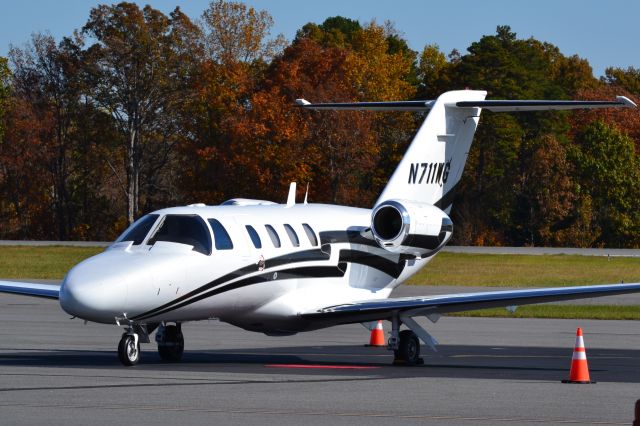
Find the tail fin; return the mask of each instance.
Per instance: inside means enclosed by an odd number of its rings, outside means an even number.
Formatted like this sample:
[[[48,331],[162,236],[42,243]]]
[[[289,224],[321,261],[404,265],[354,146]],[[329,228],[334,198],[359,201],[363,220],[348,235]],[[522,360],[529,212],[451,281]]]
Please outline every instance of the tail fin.
[[[615,101],[518,100],[485,100],[486,91],[463,90],[446,92],[434,101],[366,102],[348,103],[333,103],[313,104],[303,99],[296,100],[296,104],[302,108],[324,110],[365,110],[430,111],[375,205],[391,199],[401,199],[434,205],[448,213],[452,203],[456,186],[461,178],[482,108],[497,112],[509,112],[617,107],[636,107],[633,102],[622,96],[618,96]]]
[[[481,108],[475,107],[457,107],[455,103],[466,101],[483,101],[486,95],[485,91],[448,91],[443,94],[432,104],[431,109],[375,205],[390,199],[402,199],[435,205],[445,211],[451,207],[455,188],[461,177],[474,134],[479,121]]]

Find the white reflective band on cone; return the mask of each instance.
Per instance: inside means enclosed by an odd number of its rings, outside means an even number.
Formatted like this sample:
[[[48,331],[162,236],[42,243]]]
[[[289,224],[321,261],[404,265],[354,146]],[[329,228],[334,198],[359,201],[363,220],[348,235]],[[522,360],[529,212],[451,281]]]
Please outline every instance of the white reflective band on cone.
[[[586,353],[582,351],[574,351],[572,359],[575,360],[586,360]]]
[[[583,336],[578,336],[576,337],[575,348],[584,348],[584,343]]]

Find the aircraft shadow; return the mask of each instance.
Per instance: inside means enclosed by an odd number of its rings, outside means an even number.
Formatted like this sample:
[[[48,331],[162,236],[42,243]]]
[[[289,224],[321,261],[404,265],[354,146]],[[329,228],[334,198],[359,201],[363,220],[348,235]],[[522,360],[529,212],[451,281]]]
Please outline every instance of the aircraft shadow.
[[[141,363],[133,369],[146,371],[189,371],[255,373],[270,375],[343,376],[376,379],[392,379],[406,377],[460,378],[547,381],[555,381],[567,378],[571,360],[572,348],[526,347],[503,347],[448,345],[441,345],[436,353],[423,351],[425,365],[412,367],[392,366],[392,354],[383,348],[368,348],[361,346],[350,346],[276,347],[262,348],[186,351],[180,363],[164,363],[150,345],[144,348]],[[20,351],[0,353],[0,366],[31,367],[123,369],[113,351]],[[598,349],[587,350],[592,381],[608,382],[640,383],[640,350],[610,349]]]

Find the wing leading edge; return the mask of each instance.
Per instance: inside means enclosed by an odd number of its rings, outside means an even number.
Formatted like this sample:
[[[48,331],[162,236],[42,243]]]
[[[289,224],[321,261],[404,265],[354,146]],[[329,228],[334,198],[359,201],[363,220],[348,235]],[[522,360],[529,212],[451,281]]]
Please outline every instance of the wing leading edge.
[[[21,282],[5,281],[0,281],[0,292],[38,297],[52,299],[59,299],[60,285],[36,283]]]
[[[630,284],[621,284],[533,289],[440,295],[428,297],[393,298],[371,301],[365,301],[327,307],[313,312],[302,313],[300,316],[308,320],[336,324],[341,324],[372,321],[391,318],[394,314],[399,313],[411,316],[417,316],[457,312],[480,309],[521,305],[615,295],[640,292],[640,282]]]

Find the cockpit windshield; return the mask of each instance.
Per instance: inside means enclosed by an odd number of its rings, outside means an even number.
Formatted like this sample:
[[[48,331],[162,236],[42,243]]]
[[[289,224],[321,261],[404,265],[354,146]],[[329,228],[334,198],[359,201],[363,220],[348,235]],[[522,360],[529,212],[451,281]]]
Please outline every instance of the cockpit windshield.
[[[159,241],[163,241],[179,243],[193,246],[193,250],[201,253],[207,255],[211,254],[212,245],[210,232],[203,219],[196,215],[166,215],[163,219],[162,223],[154,234],[149,240],[148,244],[152,245]]]
[[[142,243],[153,225],[155,223],[159,216],[158,214],[149,214],[140,218],[136,221],[128,228],[123,233],[116,241],[118,242],[127,241],[132,241],[134,245],[138,245]]]

